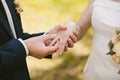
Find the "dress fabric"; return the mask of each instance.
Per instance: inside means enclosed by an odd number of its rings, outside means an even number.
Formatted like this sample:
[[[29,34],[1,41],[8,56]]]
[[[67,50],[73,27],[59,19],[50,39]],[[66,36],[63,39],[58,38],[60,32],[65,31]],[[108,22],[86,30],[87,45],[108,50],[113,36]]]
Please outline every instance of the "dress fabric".
[[[90,52],[90,56],[89,57],[86,65],[83,72],[83,80],[120,80],[120,74],[118,74],[118,72],[120,69],[120,65],[118,65],[114,62],[112,60],[110,55],[106,55],[109,51],[109,49],[108,44],[112,37],[115,33],[115,30],[119,28],[120,28],[120,2],[116,2],[111,0],[95,0],[94,4],[93,2],[92,11],[92,18],[91,22],[92,20],[93,32],[93,37],[92,48]]]

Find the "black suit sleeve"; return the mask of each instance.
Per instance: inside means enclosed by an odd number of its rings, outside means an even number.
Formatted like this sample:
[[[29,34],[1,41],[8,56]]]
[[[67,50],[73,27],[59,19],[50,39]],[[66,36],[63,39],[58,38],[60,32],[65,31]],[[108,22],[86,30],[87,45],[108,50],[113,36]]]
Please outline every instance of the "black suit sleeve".
[[[26,57],[26,53],[24,48],[22,44],[19,40],[15,39],[12,40],[5,44],[1,46],[0,47],[0,75],[10,74],[10,72],[13,72],[19,69],[20,68],[24,67],[26,64],[25,63]]]
[[[32,37],[39,36],[44,34],[44,32],[39,33],[33,34],[23,33],[22,37],[23,35],[22,39],[24,40]]]

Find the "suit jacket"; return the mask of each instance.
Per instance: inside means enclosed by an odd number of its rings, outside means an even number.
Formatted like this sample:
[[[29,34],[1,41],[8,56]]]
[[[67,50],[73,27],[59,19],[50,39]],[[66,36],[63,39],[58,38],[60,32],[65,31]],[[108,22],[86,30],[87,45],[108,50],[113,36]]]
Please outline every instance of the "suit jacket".
[[[16,39],[14,39],[11,31],[10,26],[8,22],[7,17],[5,11],[1,2],[1,0],[0,1],[0,80],[30,80],[28,71],[26,63],[26,52],[24,47],[21,43],[21,42]],[[23,33],[21,22],[19,14],[17,14],[13,3],[13,0],[6,0],[6,1],[11,13],[15,27],[16,34],[18,38],[22,38],[23,40],[34,36],[42,35],[44,33],[32,34],[32,35],[25,33]]]

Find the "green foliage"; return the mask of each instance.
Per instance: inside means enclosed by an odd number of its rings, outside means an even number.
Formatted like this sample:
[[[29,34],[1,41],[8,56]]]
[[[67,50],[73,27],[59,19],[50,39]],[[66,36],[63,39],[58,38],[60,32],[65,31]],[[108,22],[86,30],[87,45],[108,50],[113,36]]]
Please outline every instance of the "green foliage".
[[[111,50],[106,54],[109,55],[114,55],[116,53],[112,50],[114,46],[114,45],[111,40],[108,45],[109,46],[109,50]]]
[[[50,70],[44,71],[41,76],[40,74],[39,74],[34,77],[32,77],[32,80],[82,80],[82,74],[83,68],[85,64],[88,57],[89,56],[76,56],[71,53],[67,54],[69,53],[64,54],[61,58],[63,59],[63,63],[60,65]]]

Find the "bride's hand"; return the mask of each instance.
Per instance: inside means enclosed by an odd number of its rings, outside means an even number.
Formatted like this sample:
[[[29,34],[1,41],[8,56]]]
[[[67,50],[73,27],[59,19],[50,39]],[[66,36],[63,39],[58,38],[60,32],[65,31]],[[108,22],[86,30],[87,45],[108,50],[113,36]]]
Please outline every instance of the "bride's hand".
[[[73,47],[74,46],[74,42],[75,44],[78,40],[79,32],[80,30],[78,26],[73,22],[68,22],[62,25],[60,25],[56,27],[57,31],[55,30],[54,29],[49,32],[50,33],[52,33],[56,31],[57,33],[57,37],[49,44],[51,45],[55,44],[58,40],[60,40],[59,47],[58,52],[57,50],[58,55],[61,55],[63,53],[67,46],[68,47]],[[65,29],[60,29],[63,28]]]
[[[78,41],[79,33],[80,30],[78,25],[76,23],[72,22],[68,22],[64,24],[61,26],[66,26],[67,28],[68,29],[64,31],[60,31],[58,34],[58,35],[60,39],[59,48],[57,52],[60,56],[64,51],[64,49],[68,46],[69,47],[73,47],[74,46],[74,42],[75,43]]]

